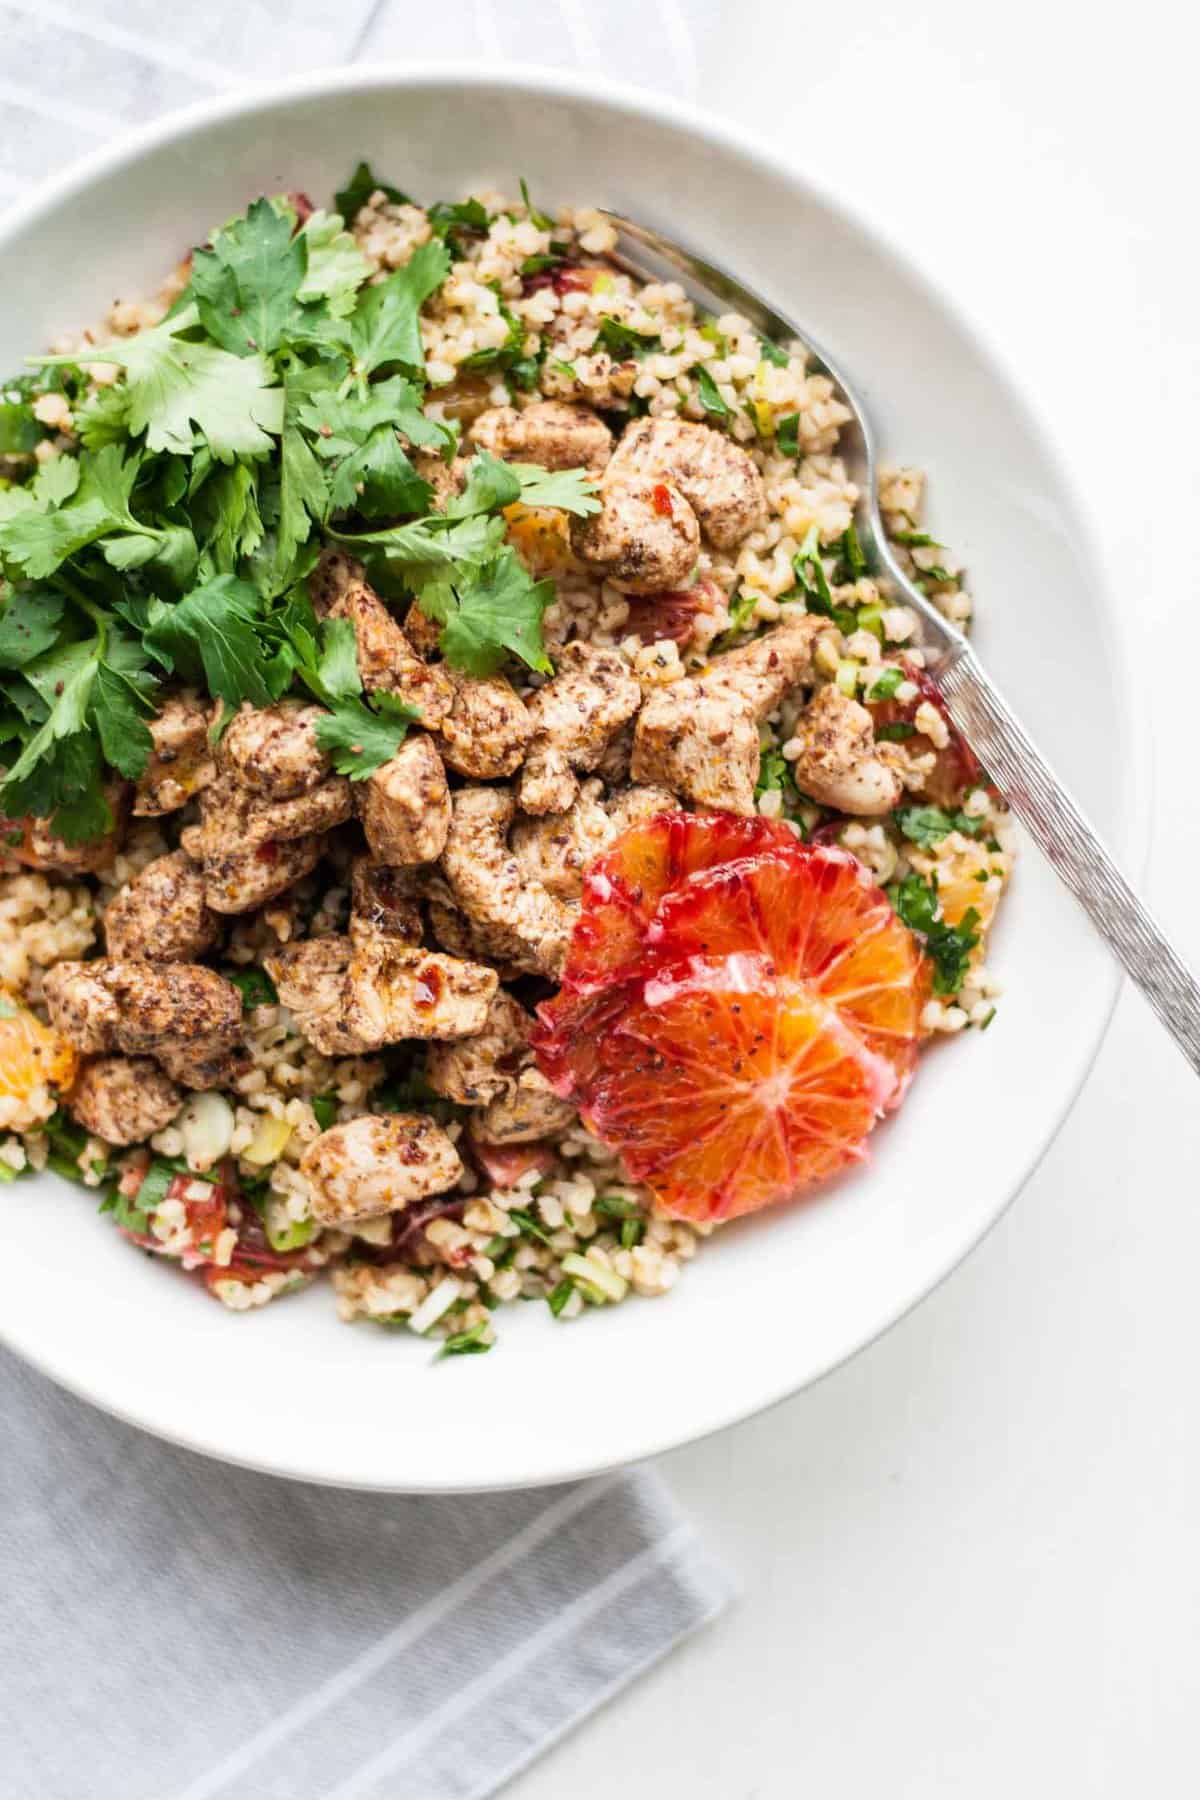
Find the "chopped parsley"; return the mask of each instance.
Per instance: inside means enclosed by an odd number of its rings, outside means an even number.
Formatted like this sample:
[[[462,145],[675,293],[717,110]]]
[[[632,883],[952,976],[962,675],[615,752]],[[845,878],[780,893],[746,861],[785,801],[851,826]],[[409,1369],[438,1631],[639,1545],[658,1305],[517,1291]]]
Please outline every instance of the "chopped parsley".
[[[493,1341],[489,1335],[490,1327],[489,1320],[480,1320],[475,1326],[447,1337],[433,1360],[438,1361],[448,1357],[485,1353],[493,1347]]]
[[[560,1316],[575,1290],[574,1283],[569,1279],[564,1279],[553,1289],[547,1297],[547,1302],[552,1315],[556,1318]]]
[[[940,916],[940,905],[936,882],[926,882],[918,874],[911,874],[887,889],[889,899],[902,922],[921,937],[934,968],[933,991],[940,996],[953,996],[961,987],[968,971],[971,953],[980,942],[978,927],[980,916],[975,908],[968,908],[957,926],[948,925]]]
[[[598,332],[598,342],[617,360],[626,360],[631,357],[640,357],[661,348],[661,339],[655,334],[641,333],[623,321],[611,316],[603,316],[600,321]]]
[[[336,1095],[318,1095],[311,1099],[310,1104],[318,1123],[323,1131],[328,1130],[335,1122],[339,1104]]]
[[[249,1012],[260,1006],[277,1004],[278,995],[274,984],[266,970],[256,965],[238,967],[224,967],[221,972],[229,983],[238,989],[242,997],[243,1011]]]
[[[908,721],[896,720],[886,722],[877,726],[875,731],[876,741],[889,741],[898,742],[907,740],[916,735],[916,726]]]
[[[783,455],[795,458],[799,455],[799,432],[800,414],[794,413],[782,417],[777,420],[775,430],[776,444],[778,449]]]
[[[921,848],[933,848],[954,830],[972,838],[978,836],[983,823],[961,811],[950,813],[935,806],[912,806],[898,809],[893,815],[904,836]]]
[[[760,349],[763,359],[774,366],[781,367],[787,367],[790,360],[790,354],[786,349],[766,339],[760,339]]]
[[[511,657],[549,673],[541,622],[553,585],[533,580],[505,541],[504,508],[517,500],[585,514],[599,507],[583,473],[511,468],[477,455],[464,493],[439,512],[417,456],[453,457],[459,428],[429,416],[419,310],[449,275],[452,244],[491,223],[479,199],[429,209],[433,235],[402,267],[375,282],[347,226],[377,190],[395,204],[409,199],[360,163],[331,210],[300,215],[287,196],[260,197],[194,252],[189,285],[161,324],[87,353],[87,362],[112,365],[115,381],[95,390],[73,356],[49,357],[0,388],[0,447],[24,478],[0,486],[0,739],[5,745],[0,815],[45,818],[72,844],[103,835],[112,821],[104,790],[110,769],[136,782],[153,747],[148,725],[164,677],[201,685],[231,713],[244,702],[263,707],[291,692],[308,692],[327,710],[317,733],[336,770],[361,780],[397,751],[412,717],[392,696],[363,693],[351,642],[313,614],[305,586],[325,540],[345,543],[389,595],[415,598],[439,625],[445,659],[472,674],[490,674]],[[539,361],[526,353],[526,332],[498,296],[506,340],[480,357],[517,385],[536,385]],[[32,413],[38,394],[63,392],[75,418],[78,443],[41,464],[32,453],[47,434]],[[626,350],[628,327],[606,321]],[[641,352],[658,342],[632,333]]]
[[[706,367],[701,364],[695,370],[700,401],[706,413],[725,421],[731,417],[731,410],[721,394],[715,381]]]

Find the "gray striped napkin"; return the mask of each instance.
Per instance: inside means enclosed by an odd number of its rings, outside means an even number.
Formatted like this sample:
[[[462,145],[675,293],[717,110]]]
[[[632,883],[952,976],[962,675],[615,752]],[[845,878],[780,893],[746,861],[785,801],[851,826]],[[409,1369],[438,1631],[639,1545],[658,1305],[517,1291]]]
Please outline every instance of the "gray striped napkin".
[[[8,1356],[0,1356],[4,1448],[0,1460],[0,1770],[0,1791],[20,1800],[481,1800],[726,1604],[731,1586],[653,1474],[642,1471],[546,1491],[431,1499],[345,1493],[256,1475],[173,1449],[85,1407]]]
[[[343,1493],[260,1477],[174,1450],[84,1407],[9,1357],[0,1356],[0,1596],[0,1788],[14,1800],[447,1800],[480,1800],[725,1605],[732,1589],[654,1475],[644,1471],[548,1492],[427,1500]],[[581,0],[473,0],[459,8],[417,8],[398,0],[211,0],[203,7],[165,7],[157,0],[0,0],[0,203],[133,122],[243,82],[361,58],[460,56],[473,45],[488,61],[527,45],[542,63],[592,67],[691,93],[699,70],[692,23],[722,0],[627,0],[605,9],[602,56],[594,11]]]

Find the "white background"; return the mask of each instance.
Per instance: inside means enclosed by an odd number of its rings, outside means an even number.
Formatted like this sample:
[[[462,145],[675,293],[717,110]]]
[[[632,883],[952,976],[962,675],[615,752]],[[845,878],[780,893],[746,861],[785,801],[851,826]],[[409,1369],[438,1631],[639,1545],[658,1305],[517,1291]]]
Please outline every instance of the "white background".
[[[987,1243],[910,1319],[823,1385],[751,1423],[662,1460],[663,1473],[745,1580],[743,1604],[516,1783],[519,1799],[752,1800],[1046,1796],[1175,1796],[1196,1792],[1200,1670],[1200,1437],[1196,1401],[1200,1359],[1200,1111],[1194,1077],[1138,999],[1126,991],[1092,1078],[1041,1169]],[[716,33],[712,6],[681,3],[698,49],[700,100],[753,128],[906,242],[913,256],[966,305],[1023,376],[1102,521],[1118,593],[1143,622],[1139,666],[1156,738],[1150,897],[1193,961],[1200,964],[1200,635],[1196,620],[1200,300],[1197,205],[1200,32],[1181,6],[1010,0],[1000,9],[954,0],[814,8],[780,0],[741,0]],[[980,607],[1003,607],[1004,594],[980,592]]]

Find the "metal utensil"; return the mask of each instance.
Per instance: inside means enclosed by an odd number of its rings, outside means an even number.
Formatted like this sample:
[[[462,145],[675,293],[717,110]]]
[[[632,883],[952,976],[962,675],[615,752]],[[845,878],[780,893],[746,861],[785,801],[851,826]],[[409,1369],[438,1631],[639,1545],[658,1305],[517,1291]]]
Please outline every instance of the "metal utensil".
[[[877,446],[866,409],[844,372],[813,339],[727,273],[650,229],[609,212],[620,241],[608,259],[640,280],[662,280],[665,271],[682,276],[694,296],[737,311],[767,340],[797,340],[807,348],[812,366],[832,379],[853,416],[839,439],[839,450],[860,493],[855,527],[869,559],[886,575],[923,622],[922,650],[954,723],[1064,883],[1159,1016],[1194,1069],[1200,1074],[1200,986],[1132,888],[1083,812],[1053,772],[979,662],[966,638],[945,619],[899,564],[884,529],[877,494]]]

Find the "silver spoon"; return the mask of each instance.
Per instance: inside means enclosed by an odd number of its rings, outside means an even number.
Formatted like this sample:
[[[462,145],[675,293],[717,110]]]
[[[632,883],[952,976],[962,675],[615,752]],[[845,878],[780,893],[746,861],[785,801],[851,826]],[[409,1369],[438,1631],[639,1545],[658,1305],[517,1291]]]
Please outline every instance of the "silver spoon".
[[[809,351],[811,365],[831,378],[854,417],[839,439],[839,450],[860,493],[856,527],[867,556],[886,574],[924,623],[923,651],[952,720],[1089,919],[1153,1007],[1196,1072],[1200,1074],[1200,986],[1123,875],[1112,856],[1069,792],[1054,774],[980,664],[966,638],[945,619],[900,566],[884,530],[877,494],[877,448],[868,415],[851,382],[810,336],[721,269],[654,232],[616,214],[606,214],[619,233],[618,248],[607,259],[642,281],[663,279],[663,267],[684,277],[693,294],[737,311],[768,341],[797,340]]]

